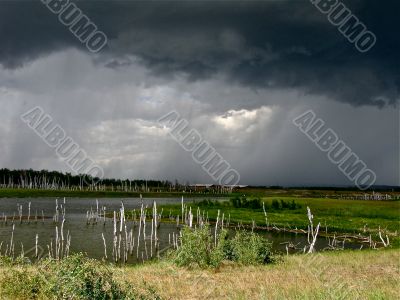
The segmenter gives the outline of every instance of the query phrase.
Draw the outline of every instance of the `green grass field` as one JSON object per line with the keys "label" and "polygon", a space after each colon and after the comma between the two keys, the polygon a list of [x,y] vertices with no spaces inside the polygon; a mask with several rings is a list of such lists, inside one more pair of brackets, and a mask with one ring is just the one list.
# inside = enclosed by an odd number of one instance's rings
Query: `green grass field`
{"label": "green grass field", "polygon": [[[307,205],[311,210],[314,216],[314,224],[320,222],[322,227],[320,231],[325,231],[326,226],[330,233],[336,232],[354,234],[359,233],[377,235],[379,227],[391,238],[391,242],[394,247],[400,247],[400,241],[399,237],[400,229],[400,201],[375,201],[353,200],[343,200],[323,198],[307,198],[281,197],[265,197],[261,199],[269,207],[274,199],[291,202],[293,200],[302,207],[294,210],[285,209],[279,210],[267,209],[268,222],[279,227],[305,229],[306,231],[308,222],[306,210]],[[218,202],[213,206],[200,206],[201,210],[207,211],[211,221],[216,219],[218,210],[225,215],[225,220],[230,216],[230,221],[236,223],[251,224],[253,220],[259,225],[265,226],[265,217],[262,209],[235,208],[227,201]],[[164,211],[164,215],[168,216],[170,212],[174,215],[181,215],[181,205],[174,204],[163,206]],[[188,206],[191,206],[195,216],[197,208],[199,202],[193,202]]]}

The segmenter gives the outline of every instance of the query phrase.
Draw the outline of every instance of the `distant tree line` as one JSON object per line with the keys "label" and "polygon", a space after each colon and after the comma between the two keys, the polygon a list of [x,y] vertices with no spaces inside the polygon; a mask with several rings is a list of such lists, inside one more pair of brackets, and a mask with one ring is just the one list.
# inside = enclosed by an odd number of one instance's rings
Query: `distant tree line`
{"label": "distant tree line", "polygon": [[[31,169],[11,170],[4,168],[0,170],[0,183],[1,187],[42,188],[52,188],[85,187],[89,186],[93,180],[89,175],[84,174],[74,175],[68,172],[64,173],[56,171],[41,170],[39,171]],[[128,179],[122,180],[120,179],[106,178],[99,181],[99,185],[108,186],[123,187],[130,190],[140,187],[155,188],[160,188],[165,189],[180,183],[176,181],[173,185],[169,180],[140,180],[136,179],[132,180]]]}
{"label": "distant tree line", "polygon": [[232,192],[232,190],[218,186],[212,186],[208,188],[197,191],[196,188],[188,183],[183,184],[176,180],[173,182],[166,180],[127,179],[103,178],[105,179],[93,178],[86,174],[80,174],[76,175],[66,172],[66,173],[55,171],[41,170],[39,171],[31,169],[10,170],[3,167],[0,171],[0,188],[21,189],[67,190],[68,191],[108,191],[131,192],[179,192],[209,194],[219,194]]}

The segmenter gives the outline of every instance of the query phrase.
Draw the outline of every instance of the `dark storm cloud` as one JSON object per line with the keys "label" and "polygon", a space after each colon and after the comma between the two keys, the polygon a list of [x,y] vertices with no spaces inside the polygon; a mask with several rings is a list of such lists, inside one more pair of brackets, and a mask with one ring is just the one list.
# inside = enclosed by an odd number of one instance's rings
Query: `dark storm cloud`
{"label": "dark storm cloud", "polygon": [[[290,1],[175,1],[76,1],[77,5],[109,38],[108,47],[102,54],[112,69],[129,65],[131,56],[138,57],[155,75],[168,77],[177,73],[187,74],[189,80],[200,80],[221,73],[234,82],[250,87],[295,88],[307,93],[322,95],[355,105],[376,105],[395,104],[399,101],[400,76],[396,66],[400,60],[400,44],[396,31],[399,27],[398,13],[400,5],[397,1],[388,1],[383,4],[373,1],[350,1],[344,2],[352,11],[377,37],[377,44],[368,53],[359,53],[317,9],[308,0]],[[35,58],[66,47],[83,47],[74,37],[41,2],[37,1],[2,1],[0,13],[0,63],[9,68],[18,67]]]}

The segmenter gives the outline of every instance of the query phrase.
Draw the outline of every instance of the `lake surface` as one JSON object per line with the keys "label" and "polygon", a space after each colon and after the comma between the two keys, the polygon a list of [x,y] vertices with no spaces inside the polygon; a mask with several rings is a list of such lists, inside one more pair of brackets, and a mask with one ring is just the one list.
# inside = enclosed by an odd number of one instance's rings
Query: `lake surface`
{"label": "lake surface", "polygon": [[[12,218],[15,213],[14,222],[15,227],[13,236],[15,257],[20,254],[23,246],[25,256],[33,257],[35,252],[35,245],[36,233],[39,237],[38,242],[40,255],[48,255],[48,245],[54,244],[56,236],[56,226],[60,231],[61,223],[54,223],[52,217],[55,213],[56,202],[54,198],[1,198],[0,203],[0,233],[1,253],[4,253],[11,241],[12,229]],[[113,236],[114,225],[111,218],[106,218],[106,225],[101,221],[94,225],[87,225],[86,211],[96,211],[96,199],[74,198],[66,198],[66,220],[64,226],[64,237],[68,231],[71,237],[70,253],[79,252],[84,252],[90,257],[100,259],[104,258],[104,245],[102,235],[104,235],[106,242],[108,260],[112,260]],[[146,223],[146,246],[142,235],[140,239],[139,250],[136,249],[137,244],[138,226],[134,226],[133,220],[127,220],[127,231],[133,230],[135,244],[133,255],[128,255],[128,263],[134,263],[150,257],[151,243],[149,239],[151,231],[151,219],[147,218]],[[274,250],[286,252],[286,242],[295,245],[297,249],[304,247],[307,243],[307,236],[303,234],[276,232],[259,232],[273,242]],[[125,198],[121,199],[111,198],[101,198],[99,202],[99,207],[106,206],[106,212],[119,211],[122,200],[126,211],[139,210],[142,202],[141,198]],[[176,224],[162,223],[157,231],[160,253],[169,248],[172,235],[180,234]],[[143,206],[148,206],[150,211],[154,201],[159,205],[171,203],[180,203],[182,198],[143,198]],[[316,249],[322,249],[328,246],[328,239],[320,237],[317,242]],[[18,205],[22,205],[22,213],[24,217],[21,225],[18,216]],[[359,244],[346,242],[345,248],[360,248]],[[29,202],[31,202],[31,212],[30,223],[26,220]],[[289,248],[289,253],[300,251]],[[3,214],[7,216],[7,224],[5,224]],[[63,203],[63,199],[58,199],[59,206]],[[35,223],[36,210],[39,218]],[[185,199],[184,202],[190,202],[194,199]],[[42,220],[42,211],[47,218]],[[153,245],[153,256],[156,255]]]}

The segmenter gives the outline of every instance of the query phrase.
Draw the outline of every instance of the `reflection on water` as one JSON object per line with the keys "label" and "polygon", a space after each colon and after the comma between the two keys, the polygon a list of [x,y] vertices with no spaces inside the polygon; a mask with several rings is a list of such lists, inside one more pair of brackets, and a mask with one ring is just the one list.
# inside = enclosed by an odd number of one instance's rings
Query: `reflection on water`
{"label": "reflection on water", "polygon": [[[35,223],[35,215],[41,216],[42,210],[45,216],[53,216],[55,209],[55,199],[51,198],[18,199],[10,198],[0,200],[0,242],[2,242],[0,250],[3,254],[10,243],[12,231],[12,216],[16,215],[14,222],[15,226],[14,235],[15,255],[19,255],[23,246],[26,256],[34,257],[35,239],[37,233],[39,237],[39,253],[48,254],[48,245],[54,242],[56,234],[56,225],[60,230],[60,224],[55,224],[50,217],[43,221],[40,216]],[[87,253],[89,257],[100,259],[104,258],[104,248],[102,234],[104,234],[107,249],[108,259],[112,260],[113,238],[113,225],[111,219],[106,219],[105,226],[102,221],[95,225],[86,225],[86,212],[92,208],[96,211],[96,199],[68,198],[66,202],[66,221],[64,225],[64,236],[68,231],[71,237],[70,253],[79,252]],[[151,257],[151,243],[150,239],[151,227],[151,219],[147,219],[146,224],[146,241],[141,234],[139,250],[137,250],[137,242],[138,228],[132,220],[127,220],[127,231],[133,230],[135,244],[133,254],[128,256],[128,263],[133,263]],[[307,244],[307,236],[302,234],[267,232],[259,232],[273,242],[273,249],[286,252],[286,246],[288,242],[291,247],[302,248]],[[99,207],[106,206],[107,212],[118,211],[123,200],[125,211],[139,209],[142,202],[140,198],[132,198],[114,199],[99,199]],[[157,232],[161,252],[168,248],[172,235],[179,233],[179,229],[173,224],[162,223]],[[170,203],[180,203],[181,198],[159,198],[155,199],[145,198],[142,203],[150,208],[154,200],[159,205]],[[28,215],[28,202],[31,202],[31,214],[30,225],[25,218],[21,225],[18,218],[17,204],[23,207],[23,216]],[[324,238],[319,238],[316,245],[316,249],[322,249],[328,246],[328,240]],[[359,248],[358,244],[346,242],[345,248]],[[3,214],[7,216],[7,224],[5,224]],[[300,251],[289,247],[290,252]],[[155,250],[153,244],[153,256],[156,256]]]}

